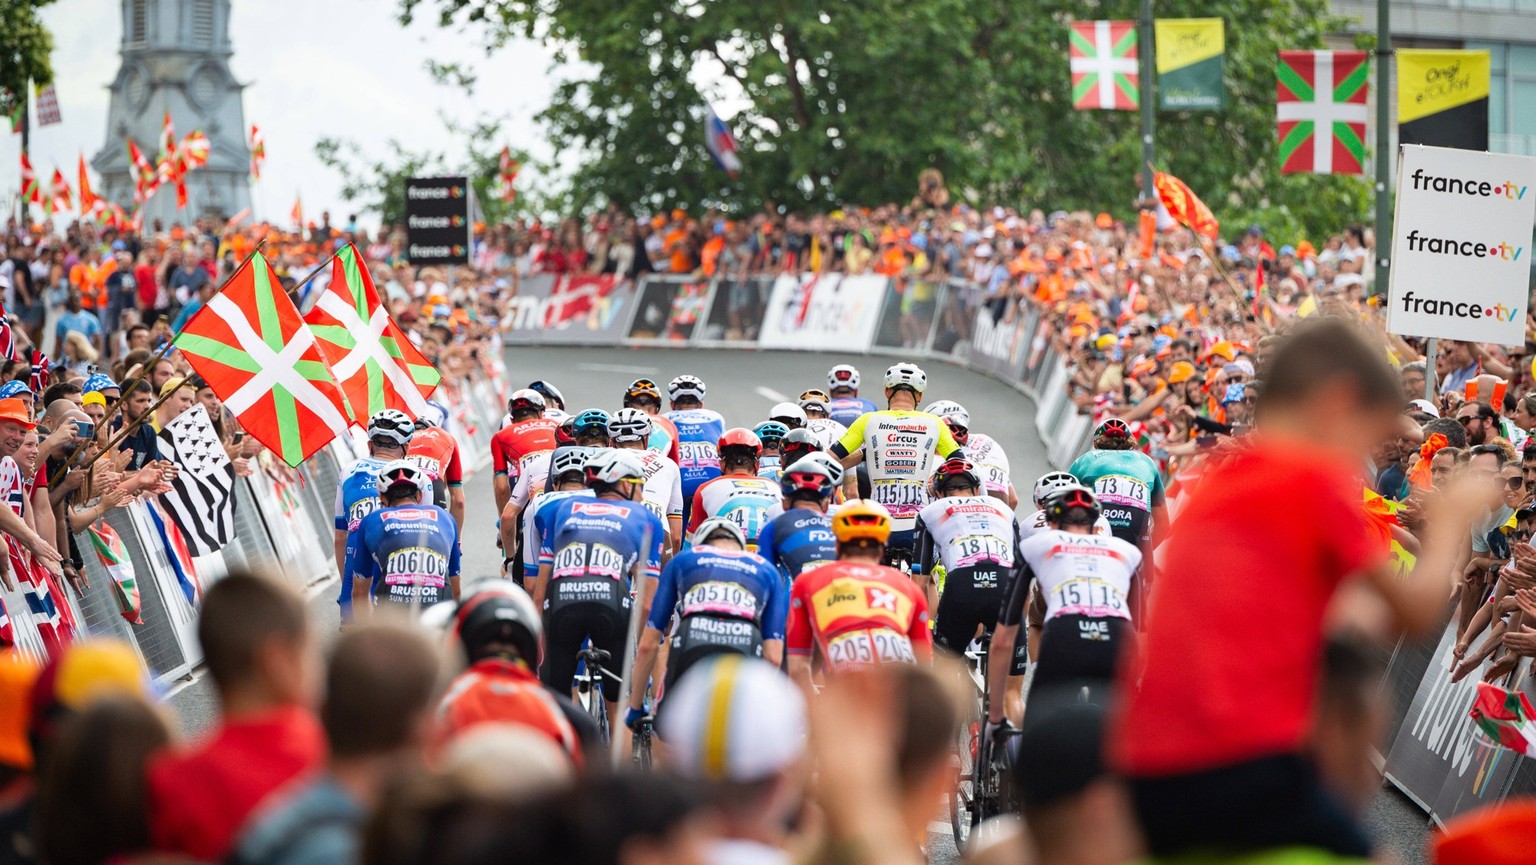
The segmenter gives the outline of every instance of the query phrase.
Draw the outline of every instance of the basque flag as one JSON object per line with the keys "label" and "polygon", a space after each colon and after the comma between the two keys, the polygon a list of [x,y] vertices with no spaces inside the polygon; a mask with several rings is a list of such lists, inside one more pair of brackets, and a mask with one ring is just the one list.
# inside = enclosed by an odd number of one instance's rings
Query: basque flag
{"label": "basque flag", "polygon": [[706,147],[717,165],[733,178],[737,177],[743,166],[737,155],[737,143],[732,133],[711,106],[706,106]]}

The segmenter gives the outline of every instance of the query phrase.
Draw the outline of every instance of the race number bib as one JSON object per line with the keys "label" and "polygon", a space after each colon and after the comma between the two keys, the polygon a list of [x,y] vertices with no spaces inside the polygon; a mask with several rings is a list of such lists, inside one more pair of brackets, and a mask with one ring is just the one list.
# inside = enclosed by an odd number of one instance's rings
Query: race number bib
{"label": "race number bib", "polygon": [[1007,539],[989,535],[974,535],[960,537],[953,542],[953,547],[958,556],[955,567],[969,567],[984,562],[995,563],[1004,568],[1012,567],[1013,561],[1012,546]]}
{"label": "race number bib", "polygon": [[827,647],[828,662],[834,670],[845,670],[882,663],[897,663],[916,664],[916,659],[910,639],[905,635],[888,628],[876,628],[843,634],[831,640]]}
{"label": "race number bib", "polygon": [[384,582],[390,586],[418,586],[435,589],[446,585],[448,566],[447,557],[440,552],[428,547],[411,547],[394,551],[388,554],[384,563]]}
{"label": "race number bib", "polygon": [[924,482],[902,479],[882,479],[872,481],[871,498],[886,508],[894,518],[915,518],[917,514],[928,502]]}
{"label": "race number bib", "polygon": [[757,615],[757,600],[755,596],[738,584],[714,581],[693,585],[683,596],[681,613],[685,616],[701,613],[722,614],[747,619],[755,619]]}
{"label": "race number bib", "polygon": [[680,441],[678,445],[679,451],[679,467],[684,468],[693,468],[716,469],[720,468],[720,461],[715,443],[701,441]]}
{"label": "race number bib", "polygon": [[1131,507],[1144,511],[1150,511],[1152,503],[1151,490],[1147,484],[1137,479],[1122,475],[1109,475],[1099,479],[1095,484],[1095,497],[1105,506],[1117,505]]}
{"label": "race number bib", "polygon": [[555,556],[552,569],[552,577],[594,576],[620,580],[625,576],[624,558],[620,553],[602,544],[578,544],[569,545],[561,549]]}
{"label": "race number bib", "polygon": [[380,505],[377,497],[369,497],[360,499],[352,504],[348,512],[348,522],[349,530],[355,530],[364,517],[378,509]]}
{"label": "race number bib", "polygon": [[1053,593],[1054,607],[1058,608],[1055,615],[1083,615],[1093,617],[1128,617],[1128,608],[1125,596],[1118,587],[1098,578],[1086,577],[1076,577],[1057,586]]}

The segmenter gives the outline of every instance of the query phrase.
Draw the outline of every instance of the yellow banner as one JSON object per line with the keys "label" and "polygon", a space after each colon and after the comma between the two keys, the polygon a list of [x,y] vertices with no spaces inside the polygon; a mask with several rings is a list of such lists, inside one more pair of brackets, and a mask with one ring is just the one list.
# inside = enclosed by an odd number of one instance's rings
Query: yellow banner
{"label": "yellow banner", "polygon": [[1154,21],[1156,54],[1156,71],[1162,73],[1181,68],[1224,54],[1224,20],[1219,18],[1199,18],[1195,19],[1158,19]]}
{"label": "yellow banner", "polygon": [[1490,53],[1485,50],[1433,50],[1397,49],[1398,123],[1404,123],[1489,97],[1490,88]]}

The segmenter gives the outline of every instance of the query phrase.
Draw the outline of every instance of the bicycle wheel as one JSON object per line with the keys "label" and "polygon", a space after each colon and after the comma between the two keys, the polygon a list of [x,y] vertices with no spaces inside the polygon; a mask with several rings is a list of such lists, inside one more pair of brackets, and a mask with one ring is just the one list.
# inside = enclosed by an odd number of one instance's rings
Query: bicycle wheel
{"label": "bicycle wheel", "polygon": [[634,760],[635,765],[642,770],[649,771],[652,767],[652,747],[653,731],[651,723],[648,721],[640,725],[640,729],[634,736],[633,742]]}
{"label": "bicycle wheel", "polygon": [[978,822],[975,818],[976,800],[975,792],[976,748],[979,743],[979,728],[967,719],[956,733],[955,755],[958,765],[956,785],[948,795],[949,816],[956,849],[963,852],[970,835],[971,828]]}

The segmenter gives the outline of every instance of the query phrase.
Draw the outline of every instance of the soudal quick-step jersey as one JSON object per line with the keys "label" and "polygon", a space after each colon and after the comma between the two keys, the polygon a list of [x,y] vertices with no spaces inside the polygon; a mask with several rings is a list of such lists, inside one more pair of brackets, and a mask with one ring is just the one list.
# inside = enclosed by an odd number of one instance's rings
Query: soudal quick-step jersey
{"label": "soudal quick-step jersey", "polygon": [[356,544],[348,562],[347,571],[353,578],[371,580],[371,594],[376,602],[428,606],[453,599],[448,582],[460,573],[460,551],[456,525],[448,511],[431,504],[410,504],[378,509],[363,518],[357,530]]}
{"label": "soudal quick-step jersey", "polygon": [[551,579],[578,577],[614,579],[628,585],[637,561],[643,560],[646,575],[659,577],[661,551],[665,535],[661,520],[641,503],[622,500],[572,498],[557,503],[548,523],[555,528],[553,533],[544,535],[540,552],[540,566],[551,565]]}

